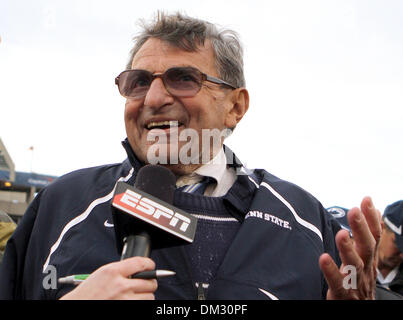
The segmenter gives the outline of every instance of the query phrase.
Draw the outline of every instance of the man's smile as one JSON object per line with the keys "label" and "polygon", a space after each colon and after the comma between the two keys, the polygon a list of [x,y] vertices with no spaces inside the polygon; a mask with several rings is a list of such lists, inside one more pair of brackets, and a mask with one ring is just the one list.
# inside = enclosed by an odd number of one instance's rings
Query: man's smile
{"label": "man's smile", "polygon": [[183,126],[184,125],[180,122],[176,120],[159,120],[161,121],[150,120],[145,124],[145,128],[148,130],[157,129],[162,129],[162,130],[179,127]]}

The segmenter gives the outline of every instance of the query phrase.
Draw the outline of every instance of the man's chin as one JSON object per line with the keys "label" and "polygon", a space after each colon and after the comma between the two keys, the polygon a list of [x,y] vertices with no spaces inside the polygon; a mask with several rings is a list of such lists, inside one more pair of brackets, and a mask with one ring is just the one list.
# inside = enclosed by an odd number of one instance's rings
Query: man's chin
{"label": "man's chin", "polygon": [[154,163],[152,164],[160,165],[165,167],[174,173],[175,175],[180,176],[190,174],[201,166],[203,164],[186,164],[178,163],[174,164],[160,163]]}
{"label": "man's chin", "polygon": [[209,163],[214,156],[223,147],[221,146],[215,150],[211,149],[201,150],[197,148],[191,149],[187,148],[183,149],[183,146],[173,148],[169,145],[154,144],[147,149],[146,161],[145,162],[149,164],[161,165],[167,168],[177,175],[185,175],[193,172],[204,164]]}

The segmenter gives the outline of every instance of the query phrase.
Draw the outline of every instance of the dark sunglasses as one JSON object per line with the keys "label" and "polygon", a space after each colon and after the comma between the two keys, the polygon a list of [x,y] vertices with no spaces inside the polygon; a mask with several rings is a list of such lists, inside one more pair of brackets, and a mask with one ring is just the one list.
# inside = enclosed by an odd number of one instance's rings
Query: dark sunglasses
{"label": "dark sunglasses", "polygon": [[205,74],[193,67],[174,67],[167,70],[163,73],[157,73],[153,74],[146,70],[136,69],[123,71],[115,79],[115,84],[118,85],[119,91],[122,96],[126,98],[139,99],[145,97],[153,81],[157,78],[161,78],[167,91],[173,96],[182,97],[193,97],[199,92],[204,81],[206,81],[236,89],[234,86],[222,80]]}

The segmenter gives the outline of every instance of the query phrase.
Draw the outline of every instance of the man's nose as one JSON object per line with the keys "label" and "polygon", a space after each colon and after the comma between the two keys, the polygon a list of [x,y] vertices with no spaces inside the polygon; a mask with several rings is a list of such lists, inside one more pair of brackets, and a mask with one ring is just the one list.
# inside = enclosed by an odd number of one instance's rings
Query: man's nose
{"label": "man's nose", "polygon": [[164,106],[165,105],[173,103],[174,99],[172,95],[168,92],[161,78],[156,78],[151,84],[149,89],[145,97],[144,104],[144,106],[155,108],[159,108]]}

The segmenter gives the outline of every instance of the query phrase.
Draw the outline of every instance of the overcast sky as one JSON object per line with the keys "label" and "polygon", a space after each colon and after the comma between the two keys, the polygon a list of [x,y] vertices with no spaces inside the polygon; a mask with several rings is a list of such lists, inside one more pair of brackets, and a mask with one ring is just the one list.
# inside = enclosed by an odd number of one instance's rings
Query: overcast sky
{"label": "overcast sky", "polygon": [[61,175],[79,168],[122,161],[126,156],[120,142],[126,137],[123,121],[124,100],[118,92],[113,80],[125,67],[133,37],[138,31],[138,18],[151,18],[158,9],[173,12],[177,10],[234,29],[239,33],[245,49],[245,70],[250,99],[249,111],[227,143],[249,168],[264,168],[273,174],[296,184],[309,191],[327,207],[337,205],[349,208],[357,206],[365,195],[371,195],[376,205],[382,212],[386,205],[403,198],[403,1],[381,0],[343,1],[279,1],[156,1],[117,0],[111,1],[57,1],[1,0],[0,5],[0,136],[14,161],[17,171],[31,171],[46,174]]}

